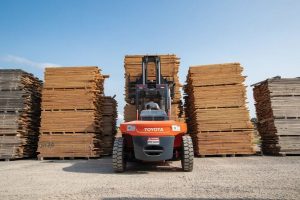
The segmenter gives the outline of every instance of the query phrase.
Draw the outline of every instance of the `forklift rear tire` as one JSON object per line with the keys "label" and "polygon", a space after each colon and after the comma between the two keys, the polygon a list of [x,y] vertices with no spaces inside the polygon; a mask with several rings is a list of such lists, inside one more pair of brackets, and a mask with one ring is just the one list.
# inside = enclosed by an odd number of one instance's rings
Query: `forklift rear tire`
{"label": "forklift rear tire", "polygon": [[193,170],[193,165],[194,153],[192,140],[190,136],[184,135],[186,136],[182,136],[182,149],[181,162],[183,171],[190,172]]}
{"label": "forklift rear tire", "polygon": [[113,149],[112,161],[113,163],[113,168],[115,172],[124,172],[126,168],[126,163],[124,151],[124,139],[121,137],[119,137],[115,139]]}

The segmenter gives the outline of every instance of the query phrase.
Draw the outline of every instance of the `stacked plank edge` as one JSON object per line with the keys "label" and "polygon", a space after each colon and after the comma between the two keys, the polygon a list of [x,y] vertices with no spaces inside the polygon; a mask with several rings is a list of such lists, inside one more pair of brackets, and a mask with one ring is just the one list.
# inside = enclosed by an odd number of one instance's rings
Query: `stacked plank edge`
{"label": "stacked plank edge", "polygon": [[21,70],[10,70],[6,69],[4,70],[0,70],[0,125],[1,123],[0,132],[0,159],[10,159],[34,157],[36,156],[40,122],[40,106],[42,82],[29,73],[27,73]]}
{"label": "stacked plank edge", "polygon": [[[132,102],[132,97],[135,92],[136,85],[132,83],[141,77],[142,73],[142,59],[144,55],[126,55],[124,61],[125,75],[125,98],[126,104],[124,108],[124,119],[126,122],[136,120],[136,106]],[[180,59],[175,55],[156,55],[160,57],[161,63],[161,73],[164,78],[175,83],[174,90],[174,97],[172,98],[171,113],[171,119],[178,121],[183,120],[183,109],[181,99],[181,94],[180,90],[182,86],[179,82],[178,71],[179,73]],[[148,65],[148,80],[156,80],[155,64],[150,62]]]}
{"label": "stacked plank edge", "polygon": [[284,154],[300,154],[300,78],[288,78],[274,77],[274,78],[263,81],[254,85],[253,89],[258,123],[258,130],[262,140],[262,152],[265,154],[275,155]]}
{"label": "stacked plank edge", "polygon": [[104,98],[103,84],[105,79],[98,67],[61,67],[57,68],[45,68],[45,83],[42,92],[42,107],[40,135],[38,148],[39,158],[60,157],[58,158],[70,157],[74,158],[79,157],[99,157],[102,152],[102,148],[101,143],[103,130],[102,123],[102,109]]}
{"label": "stacked plank edge", "polygon": [[116,122],[117,118],[117,101],[112,97],[105,96],[103,104],[102,117],[103,136],[102,139],[102,155],[111,155],[112,153],[113,144],[115,136],[116,136],[117,132],[116,126],[117,126]]}
{"label": "stacked plank edge", "polygon": [[187,77],[187,83],[184,88],[185,94],[185,111],[189,134],[193,137],[195,152],[198,156],[215,155],[242,155],[254,154],[253,143],[253,126],[250,121],[249,112],[246,103],[246,88],[244,84],[245,79],[242,75],[243,68],[237,63],[230,63],[228,64],[222,64],[198,66],[190,67]]}

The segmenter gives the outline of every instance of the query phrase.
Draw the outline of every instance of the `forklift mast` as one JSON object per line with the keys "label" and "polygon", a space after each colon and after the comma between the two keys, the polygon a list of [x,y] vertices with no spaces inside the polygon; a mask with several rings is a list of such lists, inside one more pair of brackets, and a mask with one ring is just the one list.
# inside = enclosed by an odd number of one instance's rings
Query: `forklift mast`
{"label": "forklift mast", "polygon": [[[159,56],[144,56],[142,60],[142,74],[140,78],[136,82],[135,95],[135,102],[137,113],[137,119],[141,119],[141,112],[147,110],[146,105],[147,103],[152,102],[157,103],[160,109],[160,112],[156,111],[151,113],[149,110],[148,114],[147,118],[152,117],[148,115],[153,115],[152,118],[157,117],[157,120],[161,119],[166,120],[170,117],[171,111],[171,101],[173,94],[174,89],[173,88],[175,84],[171,83],[161,75],[161,64]],[[155,64],[156,79],[152,81],[148,80],[148,64],[151,62]],[[162,119],[162,115],[166,115],[169,117],[163,117]]]}

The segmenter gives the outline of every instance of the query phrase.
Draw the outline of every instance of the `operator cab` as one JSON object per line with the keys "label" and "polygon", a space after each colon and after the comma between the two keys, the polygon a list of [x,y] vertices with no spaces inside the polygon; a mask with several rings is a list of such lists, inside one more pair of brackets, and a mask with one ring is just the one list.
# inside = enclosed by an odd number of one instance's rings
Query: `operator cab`
{"label": "operator cab", "polygon": [[140,114],[140,120],[143,121],[162,121],[169,120],[169,118],[165,111],[160,109],[159,105],[156,103],[152,101],[149,102],[145,104],[146,110],[142,110]]}

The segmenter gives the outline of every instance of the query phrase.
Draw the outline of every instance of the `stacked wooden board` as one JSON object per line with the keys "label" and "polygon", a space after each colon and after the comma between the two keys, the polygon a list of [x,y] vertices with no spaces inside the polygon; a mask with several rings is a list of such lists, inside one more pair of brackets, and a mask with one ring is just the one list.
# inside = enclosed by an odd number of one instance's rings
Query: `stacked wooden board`
{"label": "stacked wooden board", "polygon": [[40,158],[53,157],[100,157],[102,148],[101,141],[103,131],[102,124],[102,111],[104,91],[103,92],[104,77],[98,67],[60,67],[58,68],[45,68],[45,82],[42,93],[42,104],[41,125],[40,132],[41,132],[38,151]]}
{"label": "stacked wooden board", "polygon": [[112,97],[106,96],[104,99],[103,105],[102,116],[102,121],[103,133],[101,146],[102,148],[102,154],[105,155],[111,155],[113,147],[114,139],[116,135],[117,131],[116,127],[117,113],[117,101]]}
{"label": "stacked wooden board", "polygon": [[300,78],[287,78],[276,77],[254,84],[254,95],[258,124],[258,128],[262,141],[262,150],[264,154],[278,155],[279,154],[300,154]]}
{"label": "stacked wooden board", "polygon": [[42,82],[32,75],[21,70],[11,70],[7,69],[5,70],[1,69],[0,72],[0,159],[10,159],[32,157],[36,156],[36,152],[39,132],[40,120],[40,107]]}
{"label": "stacked wooden board", "polygon": [[243,69],[239,63],[230,63],[228,64],[223,64],[196,66],[190,67],[187,79],[187,83],[184,88],[185,92],[185,107],[186,121],[188,125],[188,130],[193,139],[195,151],[196,154],[201,156],[210,155],[239,154],[253,154],[254,152],[252,145],[253,126],[250,120],[248,108],[246,106],[246,88],[244,85],[245,77],[242,76]]}
{"label": "stacked wooden board", "polygon": [[[144,55],[127,55],[124,60],[125,76],[125,98],[126,104],[124,108],[124,120],[129,121],[136,120],[136,105],[132,104],[136,86],[133,82],[140,78],[142,74],[142,59]],[[172,99],[171,112],[171,119],[179,121],[183,120],[183,110],[181,98],[181,94],[180,90],[182,86],[179,82],[178,71],[179,73],[180,60],[177,56],[172,54],[173,55],[159,55],[161,63],[161,75],[165,78],[170,82],[174,83],[174,95]],[[156,80],[155,64],[153,63],[149,63],[148,68],[148,80]]]}

